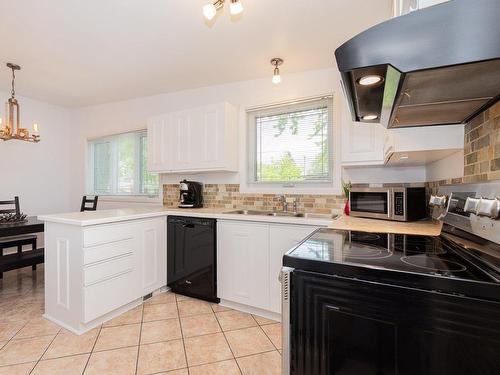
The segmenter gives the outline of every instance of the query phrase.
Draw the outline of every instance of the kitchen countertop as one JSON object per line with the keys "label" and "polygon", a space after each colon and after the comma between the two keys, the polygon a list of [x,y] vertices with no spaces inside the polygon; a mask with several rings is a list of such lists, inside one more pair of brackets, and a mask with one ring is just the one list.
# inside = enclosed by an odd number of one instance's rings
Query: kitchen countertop
{"label": "kitchen countertop", "polygon": [[343,216],[333,219],[326,218],[295,217],[231,214],[225,213],[236,209],[216,208],[183,209],[168,207],[158,206],[147,208],[129,208],[67,213],[44,215],[39,215],[38,219],[44,221],[79,226],[88,226],[171,215],[213,218],[221,220],[233,220],[289,224],[307,225],[328,227],[334,229],[352,230],[372,232],[401,233],[423,235],[440,235],[442,223],[429,220],[414,222],[398,222]]}

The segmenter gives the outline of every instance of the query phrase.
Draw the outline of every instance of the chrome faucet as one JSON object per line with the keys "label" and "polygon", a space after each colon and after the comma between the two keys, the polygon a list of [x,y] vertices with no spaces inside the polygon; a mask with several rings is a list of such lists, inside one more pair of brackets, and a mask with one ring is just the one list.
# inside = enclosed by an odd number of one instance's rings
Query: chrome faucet
{"label": "chrome faucet", "polygon": [[281,202],[283,207],[283,212],[288,212],[288,203],[285,196],[283,195],[279,196],[277,196],[279,200],[280,204]]}

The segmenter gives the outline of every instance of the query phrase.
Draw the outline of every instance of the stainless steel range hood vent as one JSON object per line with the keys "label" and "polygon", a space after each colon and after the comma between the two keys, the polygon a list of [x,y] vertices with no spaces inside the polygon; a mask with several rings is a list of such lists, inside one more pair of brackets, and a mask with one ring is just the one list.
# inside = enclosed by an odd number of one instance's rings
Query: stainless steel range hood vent
{"label": "stainless steel range hood vent", "polygon": [[369,29],[345,43],[335,51],[338,67],[341,73],[343,86],[354,121],[379,122],[388,128],[465,123],[500,99],[500,0],[454,0],[392,19]]}

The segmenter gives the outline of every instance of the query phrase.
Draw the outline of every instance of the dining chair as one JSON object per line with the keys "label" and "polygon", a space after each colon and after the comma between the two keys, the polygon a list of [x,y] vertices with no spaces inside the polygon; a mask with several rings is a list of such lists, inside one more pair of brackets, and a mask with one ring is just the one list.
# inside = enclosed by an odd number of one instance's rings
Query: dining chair
{"label": "dining chair", "polygon": [[[2,266],[5,260],[4,255],[4,250],[8,248],[17,248],[17,254],[13,256],[9,253],[9,263],[14,263],[14,266],[19,265],[19,268],[24,266],[21,261],[23,257],[23,246],[27,245],[31,245],[31,250],[33,251],[37,250],[37,236],[33,234],[28,235],[20,235],[16,236],[0,237],[0,279],[3,279],[3,275]],[[19,197],[15,195],[14,200],[0,201],[0,206],[12,206],[9,208],[0,209],[0,214],[12,214],[21,215]],[[36,264],[32,264],[32,270],[36,270]]]}
{"label": "dining chair", "polygon": [[[89,211],[96,211],[97,207],[98,200],[98,196],[96,195],[92,197],[94,198],[93,199],[88,197],[89,196],[83,196],[81,204],[81,207],[80,212]],[[86,205],[90,202],[91,206]]]}

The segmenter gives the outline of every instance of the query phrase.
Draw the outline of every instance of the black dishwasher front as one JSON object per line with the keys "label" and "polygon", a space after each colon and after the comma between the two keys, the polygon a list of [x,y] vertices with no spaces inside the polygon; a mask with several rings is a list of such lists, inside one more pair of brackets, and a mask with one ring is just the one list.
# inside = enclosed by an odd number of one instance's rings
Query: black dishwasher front
{"label": "black dishwasher front", "polygon": [[174,216],[169,216],[167,220],[167,285],[176,293],[218,303],[216,283],[216,220],[212,219]]}

